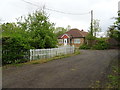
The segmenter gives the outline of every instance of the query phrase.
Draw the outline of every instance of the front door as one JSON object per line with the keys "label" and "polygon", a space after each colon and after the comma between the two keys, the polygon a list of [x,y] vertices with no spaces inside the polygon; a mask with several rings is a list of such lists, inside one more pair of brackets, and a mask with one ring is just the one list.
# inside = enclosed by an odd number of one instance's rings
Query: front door
{"label": "front door", "polygon": [[67,44],[67,39],[68,38],[64,39],[64,46],[68,45]]}

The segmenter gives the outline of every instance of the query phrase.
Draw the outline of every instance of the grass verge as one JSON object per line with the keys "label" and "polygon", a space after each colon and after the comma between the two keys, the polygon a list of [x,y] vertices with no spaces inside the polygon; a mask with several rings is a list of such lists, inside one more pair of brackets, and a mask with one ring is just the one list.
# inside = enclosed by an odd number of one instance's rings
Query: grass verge
{"label": "grass verge", "polygon": [[108,73],[106,73],[105,78],[105,80],[101,81],[95,81],[95,82],[91,84],[91,88],[93,88],[97,90],[101,90],[99,89],[102,88],[102,90],[107,90],[111,89],[116,90],[120,90],[120,62],[117,60],[113,60],[115,61],[112,61],[110,66],[109,69]]}

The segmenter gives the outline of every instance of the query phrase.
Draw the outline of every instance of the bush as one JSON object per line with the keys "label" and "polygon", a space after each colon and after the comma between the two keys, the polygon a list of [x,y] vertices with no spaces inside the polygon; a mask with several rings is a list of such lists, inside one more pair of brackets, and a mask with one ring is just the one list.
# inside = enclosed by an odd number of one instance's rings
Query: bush
{"label": "bush", "polygon": [[79,47],[79,49],[90,49],[101,50],[108,49],[109,48],[109,44],[107,43],[106,39],[102,38],[96,38],[96,40],[92,41],[93,43],[93,45],[88,44],[90,45],[84,44]]}
{"label": "bush", "polygon": [[93,36],[89,33],[86,37],[87,40],[95,40],[96,38],[97,37]]}
{"label": "bush", "polygon": [[84,44],[80,46],[79,49],[90,49],[90,46],[85,44]]}
{"label": "bush", "polygon": [[91,49],[95,49],[100,50],[108,49],[109,48],[109,44],[103,39],[98,39],[100,40],[97,40],[96,44],[91,47]]}
{"label": "bush", "polygon": [[25,47],[27,46],[21,42],[23,41],[18,38],[10,37],[3,37],[2,40],[2,45],[3,43],[2,48],[2,62],[3,66],[5,64],[20,63],[25,62],[30,59],[28,59],[29,57],[29,47]]}

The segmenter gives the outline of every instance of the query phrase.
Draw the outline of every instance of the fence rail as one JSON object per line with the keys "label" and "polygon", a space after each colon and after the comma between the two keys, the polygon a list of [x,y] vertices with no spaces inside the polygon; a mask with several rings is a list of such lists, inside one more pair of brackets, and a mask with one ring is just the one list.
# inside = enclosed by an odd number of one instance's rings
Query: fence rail
{"label": "fence rail", "polygon": [[56,48],[46,49],[30,49],[30,61],[33,60],[42,59],[49,58],[61,55],[66,54],[70,54],[74,53],[74,48],[75,50],[74,46],[65,46],[63,47]]}

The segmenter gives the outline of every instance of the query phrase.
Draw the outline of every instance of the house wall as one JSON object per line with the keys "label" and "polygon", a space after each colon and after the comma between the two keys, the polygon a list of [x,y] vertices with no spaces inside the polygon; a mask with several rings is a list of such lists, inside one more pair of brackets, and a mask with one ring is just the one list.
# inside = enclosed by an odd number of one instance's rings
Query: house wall
{"label": "house wall", "polygon": [[[84,44],[85,40],[84,38],[73,38],[71,42],[71,45],[75,45],[73,46],[78,47],[83,44]],[[79,39],[80,41],[80,43],[74,43],[74,39]],[[58,43],[59,46],[60,44],[60,46],[65,44],[63,43],[65,42],[61,43]],[[67,45],[70,45],[70,39],[69,42]]]}
{"label": "house wall", "polygon": [[[83,43],[84,45],[84,38],[74,38],[73,40],[72,38],[72,45],[76,46],[74,47],[80,47]],[[80,39],[80,43],[74,43],[74,40],[76,39]]]}
{"label": "house wall", "polygon": [[64,43],[63,39],[58,39],[58,45],[60,46],[64,45]]}

